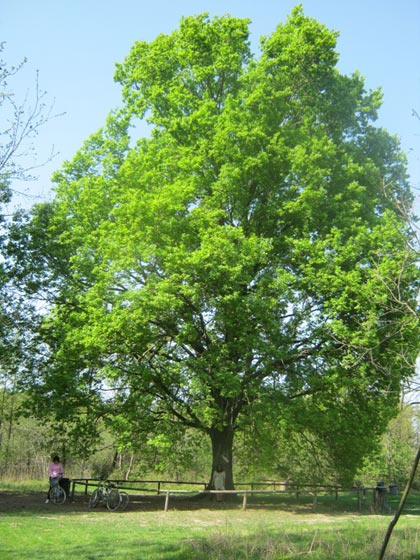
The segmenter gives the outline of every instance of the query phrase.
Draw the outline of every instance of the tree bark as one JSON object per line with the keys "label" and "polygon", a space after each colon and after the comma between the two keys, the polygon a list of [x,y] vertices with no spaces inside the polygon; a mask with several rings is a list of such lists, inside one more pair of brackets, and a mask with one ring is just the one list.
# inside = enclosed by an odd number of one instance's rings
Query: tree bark
{"label": "tree bark", "polygon": [[209,487],[211,487],[212,481],[212,476],[218,465],[222,465],[226,474],[226,490],[234,490],[232,455],[234,432],[233,426],[227,426],[220,430],[213,428],[210,431],[210,436],[212,444],[212,468],[210,478]]}

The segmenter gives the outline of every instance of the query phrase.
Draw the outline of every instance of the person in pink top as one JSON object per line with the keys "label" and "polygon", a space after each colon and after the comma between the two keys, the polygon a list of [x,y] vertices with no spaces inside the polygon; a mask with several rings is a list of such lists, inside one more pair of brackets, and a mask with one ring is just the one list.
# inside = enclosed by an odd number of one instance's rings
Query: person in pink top
{"label": "person in pink top", "polygon": [[[62,477],[64,473],[62,463],[61,464],[60,459],[57,455],[55,456],[54,456],[52,461],[49,466],[48,471],[50,486],[51,488],[51,480],[54,478],[60,478]],[[50,488],[49,488],[46,502],[44,503],[48,503],[50,498]]]}

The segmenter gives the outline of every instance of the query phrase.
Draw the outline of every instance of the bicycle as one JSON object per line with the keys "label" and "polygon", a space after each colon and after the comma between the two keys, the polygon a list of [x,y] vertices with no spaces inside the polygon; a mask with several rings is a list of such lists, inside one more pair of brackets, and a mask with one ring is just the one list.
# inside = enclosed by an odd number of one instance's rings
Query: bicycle
{"label": "bicycle", "polygon": [[49,497],[54,504],[63,504],[68,496],[65,491],[61,486],[59,481],[59,477],[53,477],[50,481],[50,486]]}
{"label": "bicycle", "polygon": [[112,483],[108,481],[100,481],[97,488],[93,491],[90,497],[89,502],[89,508],[95,508],[101,501],[105,504],[108,510],[112,511],[116,511],[120,506],[122,502],[122,498],[120,493],[117,487]]}

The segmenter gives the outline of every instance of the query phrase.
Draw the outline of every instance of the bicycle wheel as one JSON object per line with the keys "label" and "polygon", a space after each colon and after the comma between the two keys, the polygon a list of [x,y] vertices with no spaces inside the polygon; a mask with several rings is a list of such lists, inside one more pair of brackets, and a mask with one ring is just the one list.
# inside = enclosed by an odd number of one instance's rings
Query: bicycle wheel
{"label": "bicycle wheel", "polygon": [[117,508],[121,511],[124,511],[126,508],[129,502],[129,495],[124,491],[120,491],[121,501],[119,508]]}
{"label": "bicycle wheel", "polygon": [[108,510],[112,511],[116,511],[119,507],[121,502],[121,496],[119,490],[115,488],[114,488],[109,491],[106,499],[106,503]]}
{"label": "bicycle wheel", "polygon": [[98,504],[100,500],[100,491],[97,487],[92,493],[89,500],[89,507],[91,508],[95,508]]}
{"label": "bicycle wheel", "polygon": [[56,485],[51,489],[50,493],[50,497],[53,503],[56,504],[62,504],[65,502],[66,498],[66,493],[62,487],[58,485]]}

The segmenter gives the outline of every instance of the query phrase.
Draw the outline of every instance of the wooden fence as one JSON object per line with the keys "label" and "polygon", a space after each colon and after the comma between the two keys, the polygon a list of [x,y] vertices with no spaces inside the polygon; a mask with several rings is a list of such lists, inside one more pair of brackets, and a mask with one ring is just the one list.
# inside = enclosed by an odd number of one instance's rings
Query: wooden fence
{"label": "wooden fence", "polygon": [[[238,483],[235,490],[223,490],[222,495],[242,495],[242,509],[246,509],[249,495],[265,495],[294,494],[298,499],[301,495],[312,496],[312,510],[316,509],[318,496],[322,494],[334,494],[337,500],[340,492],[349,491],[357,493],[359,512],[366,502],[368,495],[373,491],[373,502],[375,498],[375,488],[368,487],[353,488],[346,490],[339,485],[306,484],[288,483],[276,481],[264,481],[260,482]],[[194,481],[152,480],[130,480],[106,479],[122,490],[147,494],[165,495],[165,501],[164,509],[168,512],[170,496],[194,494],[198,493],[211,495],[221,493],[216,491],[207,489],[207,483]],[[92,491],[103,480],[88,478],[71,479],[71,496],[73,497],[77,488],[82,486],[84,495],[88,494],[90,487]],[[180,490],[179,486],[188,486],[188,489]]]}
{"label": "wooden fence", "polygon": [[[113,483],[121,489],[126,491],[143,492],[147,494],[155,493],[159,496],[162,492],[162,485],[175,485],[180,486],[184,485],[202,487],[204,491],[206,488],[206,483],[202,482],[197,482],[161,480],[131,480],[111,479],[107,479],[107,481]],[[71,480],[71,495],[74,495],[77,486],[82,486],[84,489],[84,494],[87,495],[89,487],[97,487],[99,483],[103,482],[103,479],[81,478],[75,478]]]}

